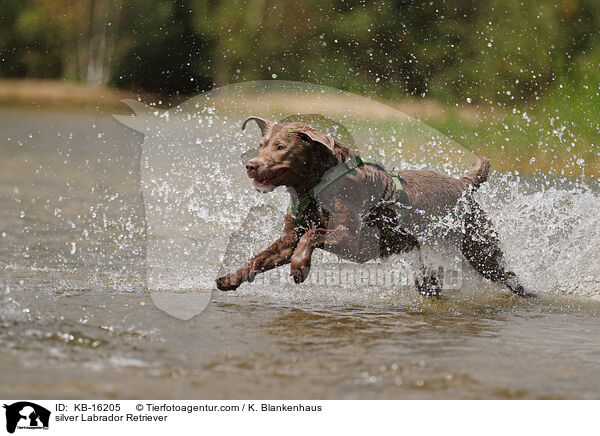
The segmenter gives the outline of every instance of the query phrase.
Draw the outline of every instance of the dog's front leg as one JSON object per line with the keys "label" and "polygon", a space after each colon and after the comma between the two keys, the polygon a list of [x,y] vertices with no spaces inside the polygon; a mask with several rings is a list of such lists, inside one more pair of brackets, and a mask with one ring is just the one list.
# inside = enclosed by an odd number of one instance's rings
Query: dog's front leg
{"label": "dog's front leg", "polygon": [[[297,284],[303,282],[307,277],[309,273],[311,264],[311,257],[315,248],[323,248],[333,252],[353,251],[347,249],[358,243],[359,238],[353,237],[357,235],[357,231],[360,227],[360,221],[359,216],[356,211],[351,209],[346,202],[339,198],[334,198],[331,217],[326,229],[322,228],[313,228],[308,230],[300,239],[291,258],[291,274]],[[350,202],[351,203],[359,204],[358,201]]]}
{"label": "dog's front leg", "polygon": [[294,249],[293,242],[288,237],[282,237],[276,241],[266,249],[258,254],[250,260],[241,268],[235,272],[226,275],[221,277],[216,280],[217,288],[225,291],[230,290],[234,290],[246,281],[251,282],[253,281],[257,273],[261,273],[285,264],[289,263]]}
{"label": "dog's front leg", "polygon": [[350,237],[347,227],[341,225],[332,230],[322,229],[310,229],[301,237],[299,242],[291,257],[291,274],[296,284],[302,283],[307,277],[310,270],[312,254],[315,248],[320,247],[327,246],[331,247],[336,245],[345,243]]}
{"label": "dog's front leg", "polygon": [[216,280],[217,288],[225,291],[234,290],[246,281],[251,282],[253,281],[257,273],[261,273],[285,264],[289,263],[297,243],[298,239],[296,235],[293,218],[288,215],[285,219],[285,226],[283,235],[267,248],[255,256],[250,260],[241,268],[235,272],[222,276]]}

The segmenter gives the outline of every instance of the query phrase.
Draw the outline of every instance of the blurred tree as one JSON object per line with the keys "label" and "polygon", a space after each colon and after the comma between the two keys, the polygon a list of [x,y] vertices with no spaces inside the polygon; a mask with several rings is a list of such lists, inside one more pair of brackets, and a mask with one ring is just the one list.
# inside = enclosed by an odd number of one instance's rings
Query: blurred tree
{"label": "blurred tree", "polygon": [[191,0],[137,0],[136,5],[127,10],[128,32],[121,37],[128,49],[123,51],[120,61],[113,72],[111,82],[117,86],[138,90],[142,89],[158,93],[171,94],[200,92],[212,88],[212,79],[209,66],[212,58],[206,36],[196,32],[193,25],[193,16],[192,5],[198,2]]}
{"label": "blurred tree", "polygon": [[11,65],[5,67],[10,75],[23,75],[31,77],[62,77],[79,80],[92,84],[105,84],[109,76],[118,35],[117,31],[123,0],[39,0],[19,1],[7,0],[6,10],[10,13],[1,17],[7,22],[1,27],[10,34],[9,40],[11,47],[2,46],[2,52],[13,53]]}
{"label": "blurred tree", "polygon": [[59,25],[49,22],[42,7],[33,0],[4,0],[0,16],[1,24],[0,29],[1,36],[0,41],[1,71],[3,75],[10,76],[45,77],[56,77],[62,73],[62,47],[63,39],[62,30]]}
{"label": "blurred tree", "polygon": [[600,4],[595,0],[371,0],[4,0],[0,10],[0,75],[7,77],[56,77],[169,94],[198,92],[214,86],[237,81],[272,78],[314,82],[364,94],[374,93],[390,99],[407,95],[430,96],[447,102],[484,100],[502,103],[530,102],[577,69],[579,76],[589,63],[581,62],[600,43]]}

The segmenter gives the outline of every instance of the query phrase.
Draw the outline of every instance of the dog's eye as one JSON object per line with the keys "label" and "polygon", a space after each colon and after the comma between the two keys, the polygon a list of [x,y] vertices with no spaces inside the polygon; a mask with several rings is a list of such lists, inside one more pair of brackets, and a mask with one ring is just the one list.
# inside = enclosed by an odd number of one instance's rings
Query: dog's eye
{"label": "dog's eye", "polygon": [[279,151],[285,149],[285,146],[282,144],[277,144],[276,146],[276,150]]}

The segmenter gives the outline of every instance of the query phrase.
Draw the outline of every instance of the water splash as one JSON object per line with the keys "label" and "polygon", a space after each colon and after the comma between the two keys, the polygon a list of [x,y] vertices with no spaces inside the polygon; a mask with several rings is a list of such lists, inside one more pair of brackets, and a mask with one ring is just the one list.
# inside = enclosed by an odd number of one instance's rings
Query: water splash
{"label": "water splash", "polygon": [[509,263],[529,288],[539,293],[552,293],[600,298],[600,264],[595,261],[600,247],[600,216],[597,211],[600,207],[600,192],[594,184],[543,177],[528,178],[505,174],[493,177],[477,194],[477,198],[489,212],[496,225]]}
{"label": "water splash", "polygon": [[[464,172],[476,160],[473,154],[424,123],[385,105],[357,96],[321,86],[278,81],[274,82],[253,82],[227,86],[196,97],[169,111],[161,111],[128,101],[136,112],[136,117],[118,116],[119,121],[145,133],[141,170],[148,230],[147,261],[149,288],[166,292],[162,297],[165,308],[170,295],[210,290],[215,277],[242,264],[252,255],[269,244],[279,234],[288,200],[282,189],[265,196],[255,193],[244,174],[242,160],[257,144],[256,132],[241,133],[239,126],[248,115],[258,115],[276,120],[317,112],[343,126],[350,141],[361,155],[374,158],[390,168],[432,169],[456,176]],[[600,270],[588,261],[598,248],[598,219],[593,212],[599,205],[598,191],[593,185],[537,176],[529,178],[505,174],[494,176],[477,194],[477,198],[490,215],[496,226],[510,267],[516,271],[528,288],[536,292],[595,297],[599,296]],[[375,262],[385,268],[402,268],[404,276],[400,283],[350,289],[316,281],[297,288],[288,282],[281,271],[270,272],[263,281],[241,287],[240,294],[270,295],[278,299],[286,292],[293,301],[294,293],[310,291],[311,296],[320,295],[327,301],[339,301],[341,291],[347,301],[366,293],[366,300],[406,298],[407,292],[397,290],[410,288],[412,270],[410,256]],[[499,288],[473,275],[454,249],[445,260],[435,256],[441,247],[440,240],[452,233],[460,233],[461,222],[447,218],[440,221],[424,243],[431,246],[428,262],[459,271],[463,291]],[[315,259],[313,273],[340,261],[320,252]],[[190,313],[188,299],[179,304]]]}

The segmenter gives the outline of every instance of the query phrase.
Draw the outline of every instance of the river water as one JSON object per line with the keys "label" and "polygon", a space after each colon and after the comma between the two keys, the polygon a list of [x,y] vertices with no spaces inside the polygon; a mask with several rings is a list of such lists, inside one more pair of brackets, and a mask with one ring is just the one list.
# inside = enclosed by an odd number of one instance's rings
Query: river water
{"label": "river water", "polygon": [[[340,399],[482,398],[487,399],[532,398],[600,398],[600,270],[598,265],[600,196],[596,185],[495,174],[478,196],[496,224],[507,254],[507,261],[538,298],[525,300],[513,296],[502,287],[485,281],[463,265],[463,289],[447,291],[437,300],[419,297],[409,285],[396,288],[371,286],[342,289],[315,282],[299,286],[256,284],[231,293],[218,292],[200,280],[197,291],[212,298],[205,310],[187,321],[157,308],[149,291],[148,225],[139,164],[144,137],[105,114],[12,109],[0,109],[0,305],[0,398],[279,398]],[[161,292],[176,294],[195,287],[173,275],[161,277]],[[203,239],[199,264],[221,257],[223,248]]]}

